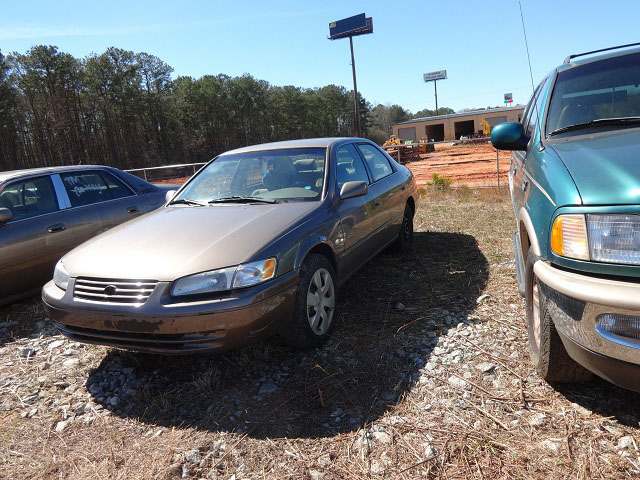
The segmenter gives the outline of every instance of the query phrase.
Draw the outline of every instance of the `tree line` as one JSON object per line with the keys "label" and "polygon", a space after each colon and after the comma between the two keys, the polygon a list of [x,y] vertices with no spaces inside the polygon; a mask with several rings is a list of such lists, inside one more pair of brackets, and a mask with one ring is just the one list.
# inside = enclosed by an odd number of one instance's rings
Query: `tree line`
{"label": "tree line", "polygon": [[[103,53],[79,59],[52,46],[35,46],[25,53],[0,54],[0,170],[6,170],[72,164],[104,164],[123,169],[177,163],[203,162],[226,150],[251,144],[299,138],[355,135],[353,92],[341,86],[330,85],[319,88],[279,87],[250,76],[206,75],[197,79],[187,76],[172,77],[173,69],[156,56],[111,47]],[[393,123],[434,113],[424,110],[413,114],[399,106],[372,105],[359,95],[360,114],[365,136],[380,143],[389,137]],[[452,113],[452,109],[439,109],[439,114]]]}

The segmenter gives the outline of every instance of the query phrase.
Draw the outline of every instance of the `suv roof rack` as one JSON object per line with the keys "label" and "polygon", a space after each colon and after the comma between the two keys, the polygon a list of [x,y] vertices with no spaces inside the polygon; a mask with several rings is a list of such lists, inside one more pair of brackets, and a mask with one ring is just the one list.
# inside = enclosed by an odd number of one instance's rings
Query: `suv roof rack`
{"label": "suv roof rack", "polygon": [[573,54],[566,57],[563,63],[568,65],[572,59],[578,57],[602,52],[607,51],[623,48],[640,45],[640,41],[639,43],[635,43],[606,48],[577,54]]}

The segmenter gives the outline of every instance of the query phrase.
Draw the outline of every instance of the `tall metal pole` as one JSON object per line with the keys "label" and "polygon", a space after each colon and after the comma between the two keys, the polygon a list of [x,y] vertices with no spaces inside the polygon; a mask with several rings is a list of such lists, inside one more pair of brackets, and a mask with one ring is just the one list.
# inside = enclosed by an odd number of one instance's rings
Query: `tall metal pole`
{"label": "tall metal pole", "polygon": [[434,80],[435,101],[436,111],[436,116],[438,116],[438,108],[437,91],[437,80]]}
{"label": "tall metal pole", "polygon": [[356,132],[358,137],[361,137],[361,129],[359,111],[358,93],[357,89],[356,74],[353,44],[352,36],[349,36],[350,41],[351,59],[352,69],[354,88],[354,102],[355,110]]}

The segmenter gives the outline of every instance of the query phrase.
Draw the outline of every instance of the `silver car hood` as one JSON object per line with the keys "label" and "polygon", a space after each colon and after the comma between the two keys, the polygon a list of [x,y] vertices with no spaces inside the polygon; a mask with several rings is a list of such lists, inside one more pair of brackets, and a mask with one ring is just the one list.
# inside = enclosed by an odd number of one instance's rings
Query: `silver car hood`
{"label": "silver car hood", "polygon": [[183,206],[164,207],[118,226],[80,245],[63,257],[64,266],[72,277],[80,276],[115,279],[144,279],[162,281],[172,281],[186,275],[239,264],[248,260],[262,248],[281,235],[288,225],[317,206],[318,202],[290,202],[292,203],[243,205],[239,204],[214,205],[205,207]]}

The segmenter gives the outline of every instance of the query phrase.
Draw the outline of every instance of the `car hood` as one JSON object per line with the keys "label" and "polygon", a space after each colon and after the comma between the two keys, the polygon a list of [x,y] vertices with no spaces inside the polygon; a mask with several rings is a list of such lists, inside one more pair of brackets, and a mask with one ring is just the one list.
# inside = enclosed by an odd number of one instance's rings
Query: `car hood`
{"label": "car hood", "polygon": [[577,138],[552,144],[552,148],[557,152],[569,171],[575,182],[584,205],[605,205],[640,204],[640,130],[634,129],[586,137],[582,136]]}
{"label": "car hood", "polygon": [[230,204],[201,207],[173,206],[160,209],[109,230],[74,249],[63,258],[64,266],[72,277],[83,276],[114,279],[144,279],[162,281],[172,281],[183,276],[213,269],[236,265],[246,261],[259,250],[281,235],[287,226],[319,204],[315,202],[291,202],[289,203],[246,205]]}

